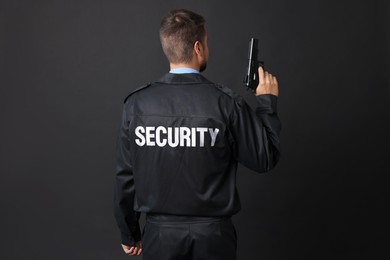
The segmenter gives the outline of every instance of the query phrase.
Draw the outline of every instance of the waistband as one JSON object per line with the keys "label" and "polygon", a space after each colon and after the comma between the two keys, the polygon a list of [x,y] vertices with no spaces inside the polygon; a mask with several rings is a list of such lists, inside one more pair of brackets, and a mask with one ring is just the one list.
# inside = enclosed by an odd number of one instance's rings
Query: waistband
{"label": "waistband", "polygon": [[146,221],[158,223],[199,223],[206,222],[227,221],[231,221],[231,216],[210,217],[200,216],[191,216],[177,215],[161,214],[151,213],[147,213],[146,216]]}

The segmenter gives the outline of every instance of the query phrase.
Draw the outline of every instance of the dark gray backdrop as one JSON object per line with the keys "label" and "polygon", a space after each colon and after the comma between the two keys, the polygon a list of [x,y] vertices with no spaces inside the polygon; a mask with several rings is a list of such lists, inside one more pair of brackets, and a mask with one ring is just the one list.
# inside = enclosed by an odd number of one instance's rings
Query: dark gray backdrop
{"label": "dark gray backdrop", "polygon": [[121,250],[118,231],[112,215],[112,190],[114,178],[114,149],[123,98],[132,90],[146,82],[157,79],[169,69],[159,44],[158,31],[160,19],[171,9],[181,7],[189,8],[205,16],[209,35],[210,61],[205,75],[212,80],[226,84],[253,104],[251,97],[241,85],[246,64],[248,41],[251,36],[260,38],[260,53],[270,71],[278,76],[280,84],[279,113],[283,123],[282,138],[283,155],[280,164],[269,174],[261,175],[239,167],[238,182],[242,203],[242,211],[234,217],[239,239],[238,250],[239,259],[376,259],[387,252],[389,226],[388,222],[389,126],[389,4],[384,1],[290,1],[286,0],[232,1],[137,1],[114,0],[42,1],[2,0],[0,4],[1,114],[0,143],[1,199],[1,259],[128,259]]}

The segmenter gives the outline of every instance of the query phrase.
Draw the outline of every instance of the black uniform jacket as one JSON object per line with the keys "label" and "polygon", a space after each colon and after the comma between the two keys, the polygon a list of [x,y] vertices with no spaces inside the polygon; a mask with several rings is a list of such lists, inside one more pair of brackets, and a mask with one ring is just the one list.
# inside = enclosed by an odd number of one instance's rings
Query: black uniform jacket
{"label": "black uniform jacket", "polygon": [[122,235],[122,244],[132,245],[142,239],[138,220],[141,212],[194,216],[230,216],[240,211],[240,202],[236,187],[236,171],[238,162],[258,173],[266,172],[275,166],[279,157],[279,141],[280,123],[276,110],[277,97],[269,94],[257,96],[257,107],[254,112],[242,98],[226,87],[211,82],[200,74],[174,74],[168,73],[160,80],[140,88],[129,95],[125,101],[120,130],[117,141],[116,166],[116,180],[114,201],[115,207],[115,216]]}

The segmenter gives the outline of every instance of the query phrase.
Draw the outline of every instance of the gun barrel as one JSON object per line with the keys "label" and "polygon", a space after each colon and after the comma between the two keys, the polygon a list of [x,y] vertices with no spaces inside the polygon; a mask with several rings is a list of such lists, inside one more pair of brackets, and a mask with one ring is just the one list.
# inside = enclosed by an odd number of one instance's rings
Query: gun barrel
{"label": "gun barrel", "polygon": [[255,38],[251,38],[250,42],[249,43],[249,52],[248,56],[249,60],[257,59],[256,60],[257,62],[258,50],[257,48],[258,44],[258,40]]}
{"label": "gun barrel", "polygon": [[245,86],[253,91],[255,90],[258,84],[258,64],[259,66],[258,59],[258,40],[255,38],[251,38],[249,44],[248,61],[248,65],[247,74],[244,81]]}

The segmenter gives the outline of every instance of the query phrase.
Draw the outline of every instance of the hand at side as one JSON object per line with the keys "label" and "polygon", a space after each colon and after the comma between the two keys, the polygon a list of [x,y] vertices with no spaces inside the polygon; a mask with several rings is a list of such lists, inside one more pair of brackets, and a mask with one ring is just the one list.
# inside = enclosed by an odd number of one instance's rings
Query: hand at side
{"label": "hand at side", "polygon": [[139,256],[142,252],[142,242],[140,241],[138,242],[137,242],[135,246],[130,246],[122,244],[121,244],[123,249],[126,254],[133,256]]}

